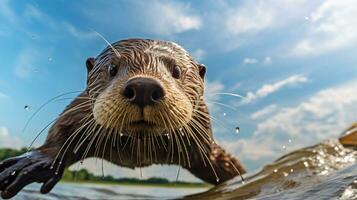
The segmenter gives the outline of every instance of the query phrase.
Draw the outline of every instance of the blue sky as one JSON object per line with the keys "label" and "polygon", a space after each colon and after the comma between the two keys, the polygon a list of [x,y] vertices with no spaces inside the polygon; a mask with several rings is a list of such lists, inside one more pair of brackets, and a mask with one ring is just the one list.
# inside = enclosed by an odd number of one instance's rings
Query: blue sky
{"label": "blue sky", "polygon": [[[344,128],[357,119],[357,55],[357,4],[354,0],[331,1],[286,0],[228,1],[104,1],[47,1],[43,0],[17,1],[2,0],[0,7],[0,147],[17,147],[28,145],[38,131],[58,115],[68,102],[68,98],[54,102],[44,108],[35,118],[24,133],[22,129],[27,120],[42,103],[61,93],[83,90],[85,86],[86,72],[84,63],[87,57],[96,55],[107,45],[92,30],[99,32],[112,42],[131,37],[140,37],[174,41],[186,48],[195,58],[207,66],[206,97],[212,114],[216,120],[214,124],[215,136],[219,142],[235,155],[240,158],[250,172],[257,169],[288,151],[315,143],[325,139],[337,137]],[[146,176],[154,176],[159,172],[170,178],[175,177],[176,168],[168,167],[153,167],[145,169]],[[138,176],[137,171],[123,170],[108,165],[107,171],[118,176]],[[215,94],[227,92],[239,94],[246,98],[241,98]],[[194,179],[184,172],[181,178],[189,180]],[[217,102],[233,106],[236,110],[217,104]],[[240,126],[241,133],[235,133],[235,126]],[[45,138],[45,133],[36,144],[41,144]],[[95,171],[100,165],[89,165]],[[29,110],[24,109],[25,104],[31,106]]]}

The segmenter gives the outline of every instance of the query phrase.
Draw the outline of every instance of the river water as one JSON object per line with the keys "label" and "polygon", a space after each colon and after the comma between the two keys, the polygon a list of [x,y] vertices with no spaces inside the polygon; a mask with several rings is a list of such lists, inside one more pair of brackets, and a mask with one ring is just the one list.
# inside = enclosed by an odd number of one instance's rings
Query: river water
{"label": "river water", "polygon": [[290,153],[280,158],[271,164],[266,166],[260,171],[254,174],[247,175],[244,182],[238,178],[212,188],[208,192],[206,188],[175,188],[153,187],[122,186],[60,183],[50,194],[46,195],[39,194],[39,185],[35,184],[31,185],[18,195],[15,199],[108,199],[219,199],[262,199],[266,200],[285,199],[301,199],[305,200],[314,199],[337,199],[342,200],[357,199],[357,151],[351,149],[345,148],[336,141],[327,141],[318,145],[298,150]]}

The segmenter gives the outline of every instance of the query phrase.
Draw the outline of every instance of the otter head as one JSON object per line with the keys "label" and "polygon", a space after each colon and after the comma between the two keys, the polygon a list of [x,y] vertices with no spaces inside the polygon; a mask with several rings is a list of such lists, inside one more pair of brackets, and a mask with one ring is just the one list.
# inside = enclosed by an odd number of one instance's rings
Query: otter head
{"label": "otter head", "polygon": [[168,134],[187,129],[188,125],[192,120],[194,115],[203,99],[203,79],[205,72],[205,67],[195,62],[189,54],[181,47],[175,43],[162,41],[139,39],[130,39],[117,42],[108,47],[96,58],[89,58],[86,63],[88,71],[87,91],[93,102],[92,110],[95,121],[106,129],[129,136],[134,135],[140,137],[152,136],[159,134]]}

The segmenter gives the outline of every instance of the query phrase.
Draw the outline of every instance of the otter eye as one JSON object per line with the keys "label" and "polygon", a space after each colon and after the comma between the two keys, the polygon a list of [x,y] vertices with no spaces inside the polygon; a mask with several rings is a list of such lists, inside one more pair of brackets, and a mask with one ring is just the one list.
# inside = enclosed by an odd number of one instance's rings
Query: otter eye
{"label": "otter eye", "polygon": [[179,79],[181,74],[181,72],[179,66],[175,65],[174,66],[172,70],[172,75],[175,79]]}
{"label": "otter eye", "polygon": [[113,64],[110,64],[108,70],[111,77],[117,76],[116,75],[118,71],[118,69],[117,65]]}

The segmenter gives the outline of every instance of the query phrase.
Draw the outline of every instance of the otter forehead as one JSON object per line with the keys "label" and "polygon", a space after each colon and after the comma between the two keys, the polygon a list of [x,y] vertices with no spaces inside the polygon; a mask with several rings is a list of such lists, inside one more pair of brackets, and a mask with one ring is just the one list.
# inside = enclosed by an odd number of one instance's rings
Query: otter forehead
{"label": "otter forehead", "polygon": [[127,39],[125,40],[121,40],[112,44],[104,49],[99,55],[96,60],[100,63],[105,63],[109,61],[114,57],[118,57],[120,53],[120,58],[132,61],[137,62],[136,64],[146,65],[151,61],[157,59],[163,59],[176,62],[185,66],[186,68],[191,66],[195,68],[194,61],[193,59],[185,49],[179,45],[173,42],[167,41],[156,40],[146,39]]}

